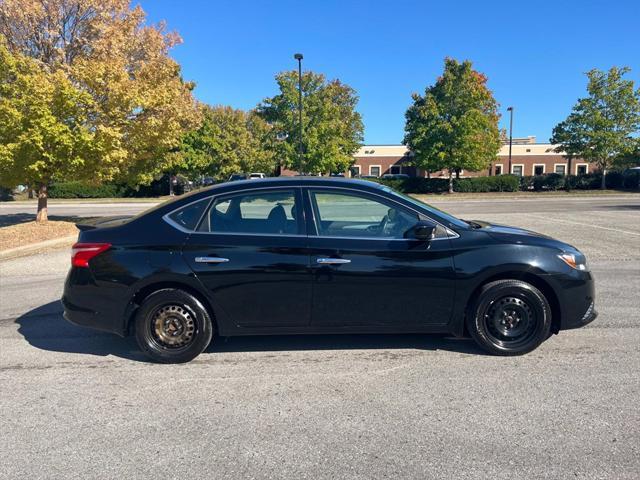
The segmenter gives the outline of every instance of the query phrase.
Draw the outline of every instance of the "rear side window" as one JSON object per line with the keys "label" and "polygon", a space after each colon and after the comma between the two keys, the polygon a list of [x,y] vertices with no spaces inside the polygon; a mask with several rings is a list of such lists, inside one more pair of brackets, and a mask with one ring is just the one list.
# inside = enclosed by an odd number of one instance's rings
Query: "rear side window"
{"label": "rear side window", "polygon": [[277,190],[272,191],[241,193],[217,198],[207,213],[198,230],[202,232],[221,233],[256,234],[298,234],[298,223],[295,190]]}
{"label": "rear side window", "polygon": [[207,198],[185,206],[169,214],[168,217],[174,224],[184,229],[194,231],[211,198]]}

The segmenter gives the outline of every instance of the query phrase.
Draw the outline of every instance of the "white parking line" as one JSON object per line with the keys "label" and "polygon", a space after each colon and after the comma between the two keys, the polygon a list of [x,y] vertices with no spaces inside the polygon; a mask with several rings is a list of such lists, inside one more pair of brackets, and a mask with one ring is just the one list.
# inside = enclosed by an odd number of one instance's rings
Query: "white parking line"
{"label": "white parking line", "polygon": [[544,216],[533,214],[527,213],[521,215],[531,217],[548,221],[553,221],[561,223],[567,223],[599,229],[611,231],[636,236],[640,236],[640,232],[633,232],[625,230],[595,225],[588,223],[576,222],[574,221],[556,218],[552,218],[551,216]]}

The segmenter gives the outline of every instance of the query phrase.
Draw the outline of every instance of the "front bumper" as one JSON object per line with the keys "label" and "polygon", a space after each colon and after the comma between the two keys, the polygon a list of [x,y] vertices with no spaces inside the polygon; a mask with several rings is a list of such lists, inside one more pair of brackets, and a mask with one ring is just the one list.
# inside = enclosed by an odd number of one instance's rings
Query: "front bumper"
{"label": "front bumper", "polygon": [[595,320],[598,314],[595,305],[595,283],[591,272],[573,270],[567,274],[555,274],[549,276],[549,281],[553,284],[553,288],[558,298],[561,319],[560,324],[560,330],[564,330],[578,328],[586,325]]}

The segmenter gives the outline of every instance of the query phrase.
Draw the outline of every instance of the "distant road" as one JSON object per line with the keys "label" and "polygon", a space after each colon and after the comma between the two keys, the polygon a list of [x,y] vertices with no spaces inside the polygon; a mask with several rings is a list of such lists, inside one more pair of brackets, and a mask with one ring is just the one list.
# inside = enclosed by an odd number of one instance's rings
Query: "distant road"
{"label": "distant road", "polygon": [[[463,200],[439,198],[434,200],[428,200],[432,205],[456,215],[474,215],[478,220],[484,214],[514,213],[514,210],[530,213],[577,212],[585,210],[608,210],[620,208],[640,208],[640,194],[632,195],[575,196],[567,197],[499,198],[493,197]],[[49,203],[49,216],[88,217],[119,215],[133,215],[150,208],[158,204],[151,202],[121,202],[117,203],[83,202],[57,202],[53,199]],[[0,217],[31,215],[35,213],[36,207],[36,202],[6,202],[0,204]],[[8,219],[4,218],[4,225]]]}

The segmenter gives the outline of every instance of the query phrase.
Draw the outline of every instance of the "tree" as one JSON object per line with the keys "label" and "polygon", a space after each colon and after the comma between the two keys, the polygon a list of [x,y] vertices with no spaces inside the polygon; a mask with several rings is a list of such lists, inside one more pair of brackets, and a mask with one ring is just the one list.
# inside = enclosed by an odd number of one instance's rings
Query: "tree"
{"label": "tree", "polygon": [[37,221],[47,221],[46,199],[47,185],[52,178],[61,178],[84,171],[86,176],[92,175],[86,168],[86,158],[100,157],[101,132],[93,131],[87,126],[93,100],[88,94],[77,89],[61,71],[52,73],[45,71],[34,59],[10,54],[0,35],[0,184],[12,186],[27,182],[40,185]]}
{"label": "tree", "polygon": [[206,105],[202,107],[202,122],[199,128],[188,133],[183,137],[180,147],[170,155],[174,170],[187,174],[206,175],[225,178],[234,173],[243,172],[265,172],[270,173],[275,170],[275,157],[273,151],[266,147],[270,133],[270,128],[265,121],[253,112],[246,112],[226,106],[211,107]]}
{"label": "tree", "polygon": [[[148,26],[144,24],[145,15],[140,7],[130,9],[128,0],[3,0],[0,4],[0,35],[4,35],[7,49],[15,58],[30,57],[43,76],[59,85],[71,85],[82,103],[72,107],[83,112],[81,127],[90,133],[86,149],[70,149],[76,156],[55,155],[58,160],[53,162],[45,145],[41,158],[32,157],[30,165],[14,161],[14,168],[24,164],[23,170],[12,172],[12,178],[22,178],[30,184],[39,183],[39,212],[46,207],[46,185],[64,170],[67,178],[84,179],[90,171],[90,179],[96,182],[115,179],[132,183],[150,181],[155,173],[162,170],[166,152],[177,146],[182,135],[198,123],[198,113],[192,95],[193,84],[183,81],[178,64],[168,56],[168,51],[181,40],[176,34],[165,32],[164,25]],[[55,116],[59,110],[51,109],[56,122],[67,125],[67,119]],[[36,171],[40,172],[34,177],[28,176]],[[69,168],[60,166],[66,162]]]}
{"label": "tree", "polygon": [[473,69],[470,61],[460,63],[453,59],[446,58],[443,75],[431,86],[426,89],[424,95],[413,94],[413,103],[408,109],[405,115],[406,121],[404,142],[414,154],[414,165],[430,172],[448,168],[450,174],[449,191],[453,191],[452,175],[462,169],[477,171],[487,168],[495,158],[501,145],[498,124],[497,104],[491,92],[486,85],[487,77]]}
{"label": "tree", "polygon": [[[294,71],[281,72],[276,77],[280,93],[273,97],[265,99],[257,108],[257,114],[271,125],[272,144],[277,156],[285,167],[292,168],[300,172],[317,173],[344,172],[353,164],[353,155],[363,142],[363,124],[360,114],[355,110],[358,100],[355,90],[338,80],[326,81],[324,75],[306,71],[302,77],[303,107],[303,154],[301,160],[298,148],[300,138],[298,108],[298,73]],[[277,142],[272,140],[277,136],[285,139]]]}
{"label": "tree", "polygon": [[623,79],[624,75],[629,72],[629,68],[612,67],[607,73],[596,69],[587,72],[588,82],[587,88],[588,96],[578,100],[569,116],[555,127],[550,141],[558,145],[556,151],[564,151],[569,158],[578,157],[590,162],[595,162],[602,173],[602,189],[606,188],[605,179],[607,171],[615,162],[632,156],[638,141],[636,137],[640,129],[640,89],[634,90],[634,81]]}

